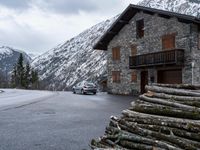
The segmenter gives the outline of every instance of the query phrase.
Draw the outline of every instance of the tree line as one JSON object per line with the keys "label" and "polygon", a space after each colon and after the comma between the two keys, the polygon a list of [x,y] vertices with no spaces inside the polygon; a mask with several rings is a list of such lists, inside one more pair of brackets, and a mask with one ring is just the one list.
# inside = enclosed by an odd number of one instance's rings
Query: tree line
{"label": "tree line", "polygon": [[16,88],[33,89],[38,89],[39,87],[39,81],[38,72],[32,68],[28,62],[25,65],[24,60],[24,59],[22,54],[21,53],[17,62],[14,66],[13,70],[11,74],[11,86],[12,88]]}
{"label": "tree line", "polygon": [[26,64],[25,62],[22,54],[21,53],[16,63],[13,68],[13,69],[9,76],[8,74],[6,75],[2,72],[0,72],[0,87],[3,88],[14,88],[31,89],[41,89],[42,85],[40,79],[39,81],[38,72],[32,68],[28,62]]}

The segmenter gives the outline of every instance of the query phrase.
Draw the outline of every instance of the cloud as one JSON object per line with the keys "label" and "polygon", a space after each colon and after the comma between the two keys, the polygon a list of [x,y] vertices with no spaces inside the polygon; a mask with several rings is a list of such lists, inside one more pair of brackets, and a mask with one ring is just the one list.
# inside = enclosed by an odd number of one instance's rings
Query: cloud
{"label": "cloud", "polygon": [[124,3],[137,1],[139,0],[103,0],[99,1],[93,0],[0,0],[0,5],[13,9],[21,10],[25,10],[30,8],[34,6],[42,9],[48,11],[53,11],[54,13],[69,14],[77,14],[81,12],[81,11],[88,12],[92,12],[101,11],[102,13],[105,12],[112,11],[114,7],[119,7]]}
{"label": "cloud", "polygon": [[111,1],[103,0],[99,1],[93,0],[84,0],[80,1],[76,0],[5,0],[0,0],[0,45],[11,46],[15,48],[23,49],[30,53],[31,52],[42,53],[67,40],[75,36],[83,31],[88,28],[100,22],[115,16],[124,10],[130,2],[134,0],[109,0]]}
{"label": "cloud", "polygon": [[81,11],[85,11],[89,12],[94,11],[97,9],[97,6],[94,0],[80,0],[82,1],[78,0],[54,0],[48,1],[50,0],[45,0],[46,3],[45,8],[51,10],[52,10],[59,13],[76,14],[80,12]]}
{"label": "cloud", "polygon": [[0,4],[9,8],[16,9],[26,9],[30,6],[30,2],[32,1],[29,0],[0,0]]}
{"label": "cloud", "polygon": [[[0,0],[0,5],[2,5],[8,8],[19,10],[29,9],[29,8],[33,6],[44,9],[44,10],[53,11],[59,13],[76,14],[80,12],[80,11],[84,11],[89,12],[94,11],[98,9],[98,3],[100,3],[95,1],[95,0],[58,0]],[[105,0],[101,0],[105,2],[107,1]]]}

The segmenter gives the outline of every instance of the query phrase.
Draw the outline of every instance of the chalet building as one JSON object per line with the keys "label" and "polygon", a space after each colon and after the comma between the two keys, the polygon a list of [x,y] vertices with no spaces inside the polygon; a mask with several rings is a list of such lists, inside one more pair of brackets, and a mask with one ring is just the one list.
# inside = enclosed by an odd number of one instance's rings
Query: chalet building
{"label": "chalet building", "polygon": [[191,16],[155,9],[134,5],[129,5],[128,7],[119,17],[95,45],[93,49],[103,50],[107,50],[108,58],[107,67],[108,71],[107,84],[109,93],[118,94],[137,94],[145,92],[145,84],[152,83],[177,84],[181,83],[190,84],[200,84],[200,19]]}

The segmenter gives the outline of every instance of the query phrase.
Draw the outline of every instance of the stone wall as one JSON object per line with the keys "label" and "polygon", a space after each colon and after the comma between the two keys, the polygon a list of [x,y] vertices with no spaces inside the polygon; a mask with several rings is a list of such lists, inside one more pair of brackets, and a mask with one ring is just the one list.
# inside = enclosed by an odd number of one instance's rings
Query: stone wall
{"label": "stone wall", "polygon": [[[198,27],[197,25],[193,25],[192,27],[191,25],[191,33],[192,31],[191,38],[191,54],[192,62],[194,62],[193,73],[193,84],[200,84],[200,49],[198,47],[198,38],[200,37],[198,37],[200,33],[199,34],[200,30],[199,32]],[[191,65],[191,62],[190,63]],[[192,65],[191,66],[192,68]]]}
{"label": "stone wall", "polygon": [[[180,48],[185,49],[185,65],[182,69],[183,73],[182,78],[184,83],[192,83],[192,71],[191,62],[195,57],[196,62],[200,63],[199,59],[200,57],[199,51],[197,49],[197,27],[194,25],[187,24],[179,22],[176,18],[172,18],[168,19],[160,17],[156,15],[151,15],[140,12],[134,16],[131,20],[113,39],[108,46],[108,92],[115,94],[138,94],[140,91],[140,72],[143,70],[137,70],[137,82],[131,82],[131,72],[134,71],[129,69],[129,57],[131,53],[131,45],[137,45],[137,54],[142,54],[160,51],[162,50],[162,36],[168,34],[172,33],[176,33],[176,48]],[[145,25],[144,37],[140,39],[136,39],[136,21],[144,18],[144,27]],[[121,58],[120,61],[112,61],[112,47],[120,47]],[[112,71],[121,71],[121,83],[112,83]],[[156,83],[157,79],[157,70],[153,69],[148,69],[149,73],[149,82],[151,76],[154,76]],[[195,74],[200,73],[200,67],[196,67],[194,72]],[[200,83],[200,78],[196,76],[194,81]]]}

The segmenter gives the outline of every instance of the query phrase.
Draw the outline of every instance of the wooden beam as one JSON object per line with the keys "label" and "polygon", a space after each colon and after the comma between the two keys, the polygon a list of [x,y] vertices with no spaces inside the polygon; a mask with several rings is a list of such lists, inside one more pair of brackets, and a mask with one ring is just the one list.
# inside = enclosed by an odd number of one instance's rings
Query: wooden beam
{"label": "wooden beam", "polygon": [[124,20],[120,20],[117,22],[127,24],[130,22]]}
{"label": "wooden beam", "polygon": [[166,14],[159,14],[158,12],[158,16],[169,19],[171,18],[171,16]]}
{"label": "wooden beam", "polygon": [[157,13],[150,11],[144,11],[146,10],[142,11],[147,14],[153,15]]}
{"label": "wooden beam", "polygon": [[117,32],[109,31],[108,34],[115,34],[113,35],[117,34]]}

